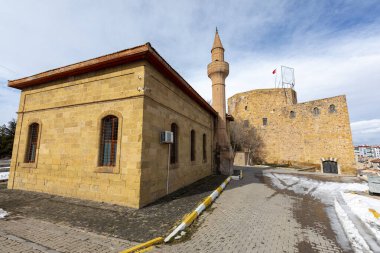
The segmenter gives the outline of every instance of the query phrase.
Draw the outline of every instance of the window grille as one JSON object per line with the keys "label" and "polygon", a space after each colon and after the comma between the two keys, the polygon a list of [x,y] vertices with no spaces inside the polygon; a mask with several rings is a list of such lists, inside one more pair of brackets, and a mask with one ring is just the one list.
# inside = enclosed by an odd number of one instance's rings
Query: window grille
{"label": "window grille", "polygon": [[203,134],[203,161],[205,162],[207,161],[207,157],[206,144],[206,134]]}
{"label": "window grille", "polygon": [[193,130],[191,130],[191,161],[195,161],[195,131]]}
{"label": "window grille", "polygon": [[117,143],[118,137],[118,118],[114,116],[106,116],[106,117],[102,119],[101,145],[100,150],[100,166],[115,166],[116,164]]}
{"label": "window grille", "polygon": [[263,126],[265,126],[269,123],[268,122],[267,118],[263,118]]}
{"label": "window grille", "polygon": [[170,163],[173,164],[177,163],[178,161],[178,126],[174,123],[172,123],[171,126],[171,132],[173,132],[173,144],[169,144],[171,145],[170,150]]}
{"label": "window grille", "polygon": [[35,161],[37,149],[38,139],[39,128],[39,124],[38,123],[34,123],[29,126],[29,133],[28,146],[26,156],[26,161],[24,162],[30,163],[34,163]]}

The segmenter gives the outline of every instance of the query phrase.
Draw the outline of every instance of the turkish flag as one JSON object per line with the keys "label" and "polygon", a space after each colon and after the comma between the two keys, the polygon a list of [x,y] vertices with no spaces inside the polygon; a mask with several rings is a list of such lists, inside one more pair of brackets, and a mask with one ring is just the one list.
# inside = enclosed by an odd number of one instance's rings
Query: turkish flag
{"label": "turkish flag", "polygon": [[276,70],[275,68],[272,72],[272,74],[276,74]]}

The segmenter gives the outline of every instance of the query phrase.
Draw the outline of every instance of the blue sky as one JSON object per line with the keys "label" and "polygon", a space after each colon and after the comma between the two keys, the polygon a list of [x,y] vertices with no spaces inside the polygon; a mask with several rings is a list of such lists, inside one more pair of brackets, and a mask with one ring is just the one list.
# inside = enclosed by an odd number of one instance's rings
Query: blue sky
{"label": "blue sky", "polygon": [[15,117],[20,92],[6,87],[6,80],[27,76],[43,71],[149,42],[206,100],[211,100],[211,86],[205,69],[210,60],[210,50],[216,25],[226,51],[226,59],[230,64],[230,74],[227,80],[227,97],[236,93],[257,88],[269,88],[274,86],[272,70],[281,64],[295,68],[296,88],[300,102],[343,94],[347,94],[354,144],[380,144],[380,106],[379,99],[380,71],[380,1],[326,1],[183,1],[58,1],[0,1],[0,96],[0,125]]}

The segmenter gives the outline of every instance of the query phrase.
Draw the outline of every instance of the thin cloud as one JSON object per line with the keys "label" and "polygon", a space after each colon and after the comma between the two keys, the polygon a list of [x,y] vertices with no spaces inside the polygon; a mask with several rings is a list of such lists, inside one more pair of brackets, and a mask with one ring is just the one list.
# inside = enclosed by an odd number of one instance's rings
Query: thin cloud
{"label": "thin cloud", "polygon": [[357,144],[379,145],[380,143],[378,140],[378,136],[380,135],[380,119],[371,119],[373,120],[369,120],[359,121],[351,123],[351,127],[354,140],[360,140],[360,142],[356,141],[353,141]]}
{"label": "thin cloud", "polygon": [[[230,76],[226,79],[227,96],[240,92],[257,88],[273,87],[273,76],[271,72],[276,65],[287,65],[295,68],[296,80],[296,88],[300,101],[322,98],[346,93],[348,102],[351,120],[355,122],[380,118],[380,106],[375,88],[379,85],[380,75],[378,71],[380,64],[380,25],[379,17],[380,7],[377,1],[369,0],[364,2],[346,1],[299,1],[295,0],[251,1],[253,0],[219,2],[215,1],[111,1],[41,1],[11,1],[3,3],[0,12],[0,33],[6,36],[6,40],[0,40],[0,64],[18,73],[6,73],[0,69],[0,78],[11,79],[30,75],[50,69],[142,44],[149,41],[168,62],[208,101],[211,97],[211,82],[207,76],[207,65],[210,61],[210,52],[215,26],[218,26],[226,53],[226,59],[230,64]],[[20,93],[16,90],[9,91],[3,84],[0,88],[0,123],[5,123],[15,116]],[[367,141],[359,135],[354,135],[355,142]],[[380,137],[373,136],[374,141],[380,143]]]}

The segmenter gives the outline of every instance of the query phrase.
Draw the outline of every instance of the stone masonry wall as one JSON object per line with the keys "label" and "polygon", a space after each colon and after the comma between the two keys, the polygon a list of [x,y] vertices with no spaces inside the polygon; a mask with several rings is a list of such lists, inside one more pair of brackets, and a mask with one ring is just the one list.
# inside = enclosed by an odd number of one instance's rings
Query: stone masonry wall
{"label": "stone masonry wall", "polygon": [[[213,128],[213,116],[202,108],[185,94],[176,86],[170,81],[164,77],[155,69],[147,63],[145,69],[145,93],[144,110],[142,167],[141,184],[141,206],[145,205],[162,196],[166,195],[166,190],[168,167],[168,144],[160,144],[159,139],[159,133],[166,130],[170,131],[172,122],[178,124],[178,164],[170,164],[169,181],[169,192],[172,192],[191,183],[211,174],[212,172],[212,158],[213,137],[214,133]],[[190,154],[190,131],[195,129],[195,161],[191,161]],[[206,143],[207,158],[204,162],[202,150],[203,134],[206,134]]]}
{"label": "stone masonry wall", "polygon": [[[264,90],[255,90],[248,92],[237,94],[228,99],[229,111],[237,120],[247,120],[256,128],[264,143],[264,156],[266,163],[275,163],[279,164],[284,163],[296,165],[311,165],[321,169],[322,159],[337,159],[338,165],[339,173],[348,174],[356,174],[352,139],[347,105],[345,96],[340,96],[301,103],[296,103],[297,100],[295,92],[289,89],[266,89]],[[335,105],[336,111],[331,113],[328,106]],[[316,115],[313,114],[313,108],[318,108],[320,113]],[[263,118],[267,118],[267,125],[263,126]],[[295,112],[295,117],[290,116],[291,111]]]}
{"label": "stone masonry wall", "polygon": [[[44,84],[24,90],[21,95],[17,125],[8,188],[36,191],[66,196],[120,204],[135,207],[140,207],[140,187],[143,109],[143,94],[136,88],[144,85],[144,69],[140,62],[111,68]],[[98,167],[98,162],[100,135],[100,123],[102,118],[110,114],[119,117],[119,128],[116,166],[107,168]],[[29,125],[34,122],[40,123],[39,143],[35,163],[24,163],[27,145],[28,131]]]}

